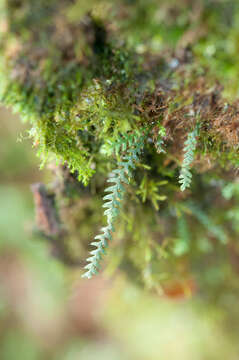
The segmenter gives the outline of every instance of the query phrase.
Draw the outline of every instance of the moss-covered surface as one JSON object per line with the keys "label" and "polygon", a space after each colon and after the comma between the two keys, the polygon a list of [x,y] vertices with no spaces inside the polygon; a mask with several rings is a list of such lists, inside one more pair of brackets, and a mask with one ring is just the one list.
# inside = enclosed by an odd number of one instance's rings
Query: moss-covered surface
{"label": "moss-covered surface", "polygon": [[[138,133],[147,130],[147,141],[133,180],[127,187],[127,196],[108,259],[110,274],[119,266],[135,280],[155,289],[174,278],[189,285],[192,276],[199,287],[205,283],[220,286],[220,281],[227,282],[237,270],[230,257],[239,257],[236,241],[238,234],[237,172],[238,160],[238,84],[237,47],[239,11],[237,1],[204,0],[200,2],[190,1],[104,1],[45,1],[27,0],[20,2],[11,0],[1,3],[1,101],[21,114],[22,118],[32,124],[29,133],[43,162],[56,159],[59,165],[57,180],[51,186],[51,191],[55,192],[60,216],[68,234],[64,239],[71,253],[84,260],[90,242],[99,229],[102,221],[101,201],[108,173],[117,166],[120,156],[114,156],[112,147],[123,133]],[[184,154],[183,147],[188,134],[198,123],[200,127],[192,173],[192,188],[182,194],[178,178]],[[87,186],[79,185],[78,180]]]}

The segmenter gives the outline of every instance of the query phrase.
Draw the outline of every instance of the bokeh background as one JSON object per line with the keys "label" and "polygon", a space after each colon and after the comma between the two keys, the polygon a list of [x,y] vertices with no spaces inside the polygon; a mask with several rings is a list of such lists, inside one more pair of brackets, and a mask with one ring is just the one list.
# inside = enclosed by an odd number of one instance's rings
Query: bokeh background
{"label": "bokeh background", "polygon": [[49,359],[62,360],[104,360],[147,360],[170,359],[185,360],[238,359],[239,350],[238,337],[239,320],[235,298],[225,288],[227,308],[199,296],[196,290],[187,292],[176,285],[167,293],[156,292],[151,293],[129,282],[122,273],[111,279],[99,276],[90,281],[81,279],[78,268],[69,268],[51,256],[48,244],[34,234],[34,206],[30,185],[41,180],[47,180],[50,176],[49,170],[39,171],[39,163],[31,143],[27,138],[26,127],[10,111],[2,108],[0,114],[1,119],[0,144],[0,327],[0,360],[45,360]]}

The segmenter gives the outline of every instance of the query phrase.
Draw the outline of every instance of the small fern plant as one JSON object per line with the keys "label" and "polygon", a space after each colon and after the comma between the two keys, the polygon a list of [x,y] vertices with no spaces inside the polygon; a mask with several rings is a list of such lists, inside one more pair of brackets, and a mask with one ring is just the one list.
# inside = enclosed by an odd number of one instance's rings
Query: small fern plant
{"label": "small fern plant", "polygon": [[128,184],[133,175],[132,170],[134,170],[138,161],[144,145],[145,139],[145,135],[126,134],[118,139],[114,147],[114,153],[117,155],[121,154],[121,160],[118,164],[118,168],[112,171],[107,181],[109,183],[114,184],[106,188],[107,195],[103,197],[104,203],[102,207],[106,209],[104,213],[107,219],[107,225],[101,228],[101,233],[95,237],[95,241],[90,244],[96,248],[90,252],[91,256],[87,259],[88,263],[85,267],[86,271],[82,276],[89,279],[98,273],[100,266],[100,262],[105,253],[108,246],[108,242],[112,239],[112,232],[114,232],[114,224],[119,213],[123,198],[126,190],[124,184]]}
{"label": "small fern plant", "polygon": [[180,188],[182,192],[183,191],[187,188],[189,188],[191,184],[192,176],[191,171],[190,171],[192,163],[194,159],[194,156],[197,144],[197,137],[199,134],[199,125],[197,124],[194,130],[189,133],[188,134],[187,139],[184,144],[184,157],[181,170],[179,177],[179,183],[181,184]]}

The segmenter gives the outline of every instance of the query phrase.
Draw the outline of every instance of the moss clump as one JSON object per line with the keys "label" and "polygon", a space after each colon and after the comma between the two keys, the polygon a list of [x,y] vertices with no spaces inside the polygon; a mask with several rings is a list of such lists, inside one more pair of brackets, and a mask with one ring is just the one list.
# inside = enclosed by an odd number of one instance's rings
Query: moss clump
{"label": "moss clump", "polygon": [[[62,219],[69,231],[69,250],[78,248],[83,259],[93,231],[97,233],[101,218],[100,205],[107,176],[114,168],[118,168],[127,148],[118,153],[115,149],[119,137],[134,134],[147,134],[143,151],[137,162],[135,172],[126,188],[127,195],[115,237],[117,249],[112,257],[111,271],[116,263],[131,276],[150,287],[157,287],[162,278],[168,279],[174,273],[177,277],[189,276],[193,262],[198,263],[203,253],[209,259],[213,247],[221,257],[223,245],[215,239],[235,239],[238,235],[232,218],[225,226],[219,225],[224,215],[228,213],[229,202],[221,194],[227,182],[233,184],[237,176],[234,166],[238,164],[238,101],[227,101],[222,95],[223,89],[216,76],[220,78],[219,63],[217,68],[211,68],[212,63],[203,52],[203,42],[212,41],[212,32],[197,33],[200,24],[211,29],[223,15],[220,11],[227,2],[221,1],[202,1],[198,9],[193,1],[168,4],[163,1],[92,1],[84,7],[82,1],[69,1],[53,2],[26,0],[20,3],[13,1],[6,2],[1,14],[4,26],[1,30],[1,100],[5,104],[12,107],[31,123],[30,135],[43,161],[54,158],[72,172],[72,177],[81,181],[88,188],[76,187],[76,195],[72,200],[68,186],[64,193],[55,186]],[[194,160],[189,165],[193,176],[190,189],[182,194],[178,180],[184,155],[183,149],[185,140],[197,123],[200,129],[198,134]],[[230,32],[229,28],[236,16],[231,9],[222,24],[226,31],[225,42],[229,44]],[[221,36],[220,30],[215,29],[215,44]],[[218,5],[218,11],[211,8],[214,3]],[[63,200],[67,191],[68,204]],[[65,180],[71,175],[63,174]],[[202,268],[198,265],[195,274]],[[102,6],[106,6],[107,12],[102,10]]]}

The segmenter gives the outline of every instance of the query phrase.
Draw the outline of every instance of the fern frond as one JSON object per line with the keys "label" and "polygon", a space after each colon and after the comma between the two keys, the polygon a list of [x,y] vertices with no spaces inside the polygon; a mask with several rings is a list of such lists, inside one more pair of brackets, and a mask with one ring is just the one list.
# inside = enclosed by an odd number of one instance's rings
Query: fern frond
{"label": "fern frond", "polygon": [[160,124],[159,123],[159,128],[158,135],[155,145],[156,149],[158,153],[166,153],[166,152],[163,147],[165,144],[163,139],[166,135],[166,129]]}
{"label": "fern frond", "polygon": [[191,183],[192,175],[190,169],[191,169],[191,165],[194,159],[194,155],[196,148],[197,142],[197,138],[199,131],[199,127],[200,126],[196,125],[195,129],[189,133],[187,139],[184,144],[184,157],[180,174],[179,179],[179,183],[181,184],[180,188],[183,192],[185,189],[190,187]]}
{"label": "fern frond", "polygon": [[98,273],[100,266],[100,262],[104,254],[110,240],[112,240],[112,233],[114,230],[114,223],[119,213],[125,191],[124,184],[128,184],[129,180],[132,176],[132,170],[134,170],[139,159],[139,156],[142,151],[144,143],[144,136],[142,135],[127,134],[119,138],[115,145],[114,149],[115,155],[123,154],[121,163],[119,161],[119,168],[113,170],[106,182],[114,184],[105,189],[108,194],[103,197],[104,202],[103,207],[105,209],[104,214],[107,219],[107,225],[101,229],[101,233],[95,237],[95,241],[90,244],[96,248],[90,252],[91,256],[87,259],[88,263],[85,267],[86,271],[82,276],[89,279],[94,275]]}

